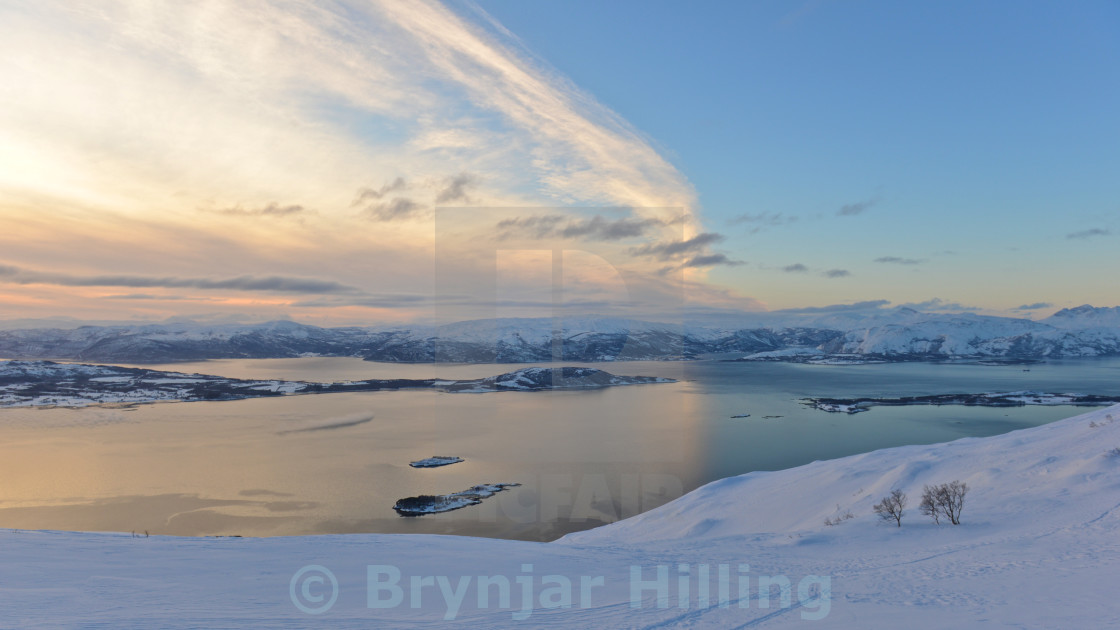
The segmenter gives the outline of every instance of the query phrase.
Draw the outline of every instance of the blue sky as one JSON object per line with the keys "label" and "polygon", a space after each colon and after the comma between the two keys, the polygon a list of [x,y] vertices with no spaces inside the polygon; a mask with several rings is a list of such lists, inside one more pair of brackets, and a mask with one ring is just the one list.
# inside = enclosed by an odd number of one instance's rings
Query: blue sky
{"label": "blue sky", "polygon": [[[483,0],[480,5],[543,58],[648,135],[696,187],[705,226],[728,235],[721,247],[752,264],[715,269],[710,278],[761,296],[771,305],[802,305],[809,291],[825,301],[884,298],[899,302],[937,297],[997,310],[1040,301],[1064,305],[1085,301],[1116,302],[1099,272],[1115,266],[1120,196],[1120,7],[1115,2],[959,2],[937,3],[859,2],[627,2]],[[797,272],[768,272],[763,269],[797,264],[813,269],[846,269],[852,275],[826,282]],[[835,216],[842,206],[874,201],[859,215]],[[923,260],[918,264],[873,263],[878,257]],[[760,220],[731,225],[728,221],[743,214]],[[1113,234],[1067,238],[1094,229]]]}
{"label": "blue sky", "polygon": [[[1120,210],[1120,9],[1116,2],[653,2],[396,0],[212,0],[204,4],[160,0],[0,3],[0,266],[0,319],[65,315],[89,319],[276,319],[332,324],[500,316],[550,316],[554,310],[552,251],[564,250],[564,308],[650,318],[671,315],[677,305],[716,310],[783,309],[873,301],[1039,317],[1066,306],[1118,304],[1113,285]],[[436,268],[455,270],[454,295],[442,288]],[[463,213],[441,223],[438,212],[456,207]]]}

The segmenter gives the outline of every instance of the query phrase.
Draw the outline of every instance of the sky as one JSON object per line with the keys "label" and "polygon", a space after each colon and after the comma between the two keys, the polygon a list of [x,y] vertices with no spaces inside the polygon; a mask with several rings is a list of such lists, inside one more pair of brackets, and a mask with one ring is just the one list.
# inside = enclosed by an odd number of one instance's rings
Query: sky
{"label": "sky", "polygon": [[857,304],[1037,317],[1080,303],[1114,306],[1120,209],[1120,8],[1115,2],[726,2],[448,1],[339,0],[313,3],[278,0],[0,2],[0,276],[0,319],[71,317],[86,320],[261,320],[285,318],[326,325],[596,313],[664,320],[685,313],[726,313]]}

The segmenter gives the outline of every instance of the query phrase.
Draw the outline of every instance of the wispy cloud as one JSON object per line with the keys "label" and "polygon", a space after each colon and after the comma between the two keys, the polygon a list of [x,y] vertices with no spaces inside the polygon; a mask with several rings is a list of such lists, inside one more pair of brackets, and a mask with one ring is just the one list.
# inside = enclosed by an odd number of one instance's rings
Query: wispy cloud
{"label": "wispy cloud", "polygon": [[[418,305],[431,304],[435,302],[435,298],[429,295],[409,294],[394,294],[382,293],[377,295],[331,296],[325,296],[291,302],[290,306],[300,308],[342,308],[356,306],[369,307],[381,309],[392,309],[414,307]],[[466,300],[470,296],[464,296],[456,299]]]}
{"label": "wispy cloud", "polygon": [[687,254],[704,251],[710,246],[725,239],[721,234],[708,232],[699,234],[689,239],[677,241],[647,244],[632,248],[628,251],[635,256],[648,256],[663,261],[675,259]]}
{"label": "wispy cloud", "polygon": [[750,226],[749,233],[752,234],[758,233],[768,227],[772,227],[790,224],[798,221],[800,217],[794,216],[787,216],[781,213],[764,213],[755,214],[747,213],[737,215],[728,221],[728,225],[736,225],[745,224]]}
{"label": "wispy cloud", "polygon": [[[651,148],[638,131],[559,75],[542,60],[526,55],[522,46],[500,28],[486,32],[476,27],[495,24],[488,18],[471,24],[438,3],[384,3],[379,8],[415,38],[428,66],[470,92],[473,101],[489,111],[500,112],[517,132],[519,139],[534,144],[534,165],[540,172],[540,182],[564,195],[591,196],[599,201],[644,207],[693,207],[694,194],[683,176]],[[513,138],[496,138],[503,143]]]}
{"label": "wispy cloud", "polygon": [[683,269],[702,268],[717,266],[737,266],[746,264],[745,261],[734,259],[722,253],[709,251],[710,246],[723,240],[724,236],[717,233],[702,233],[688,239],[651,243],[635,247],[629,248],[628,253],[637,258],[645,257],[664,262],[671,261],[675,263],[659,270],[660,275]]}
{"label": "wispy cloud", "polygon": [[495,227],[498,232],[497,238],[506,239],[517,236],[539,239],[552,237],[556,235],[558,225],[568,219],[565,215],[557,214],[549,214],[524,217],[516,217],[500,220]]}
{"label": "wispy cloud", "polygon": [[1110,230],[1099,228],[1094,228],[1066,234],[1066,239],[1086,239],[1098,236],[1106,236],[1111,234]]}
{"label": "wispy cloud", "polygon": [[316,279],[280,276],[242,276],[218,279],[210,278],[156,277],[136,275],[81,275],[35,271],[5,265],[0,267],[0,282],[22,285],[39,284],[75,287],[183,288],[273,292],[295,294],[321,294],[354,292],[358,289],[336,282]]}
{"label": "wispy cloud", "polygon": [[881,257],[874,259],[874,263],[906,265],[918,265],[927,262],[926,260],[922,259],[907,258],[891,256]]}
{"label": "wispy cloud", "polygon": [[[639,131],[533,54],[471,3],[442,4],[434,1],[346,0],[309,4],[275,0],[211,0],[205,3],[122,0],[75,7],[63,2],[0,3],[0,74],[8,85],[36,88],[9,91],[0,106],[0,198],[21,203],[3,211],[24,232],[0,234],[0,251],[26,267],[55,267],[51,254],[77,242],[57,268],[84,270],[81,274],[22,274],[19,280],[65,286],[121,286],[306,293],[345,292],[357,285],[371,293],[432,284],[428,266],[400,263],[394,274],[369,273],[376,262],[430,258],[433,245],[431,222],[437,204],[501,207],[595,206],[636,208],[631,218],[592,220],[565,212],[557,227],[573,238],[623,242],[633,234],[652,240],[689,239],[704,231],[692,214],[697,204],[692,184]],[[155,236],[187,233],[210,248],[190,251],[173,241],[168,259],[153,255]],[[674,257],[677,264],[732,263],[700,248]],[[341,277],[344,282],[258,274],[278,263],[314,276]],[[633,263],[653,275],[662,262],[651,257]],[[10,275],[4,279],[11,293],[31,297]],[[29,223],[50,239],[27,238]],[[114,273],[129,268],[149,270],[150,275]],[[229,230],[236,217],[245,217],[244,229]],[[74,312],[74,304],[58,301],[59,312]]]}
{"label": "wispy cloud", "polygon": [[362,211],[365,216],[376,221],[392,221],[416,217],[425,209],[423,205],[410,199],[402,197],[397,197],[387,202],[375,203],[368,206]]}
{"label": "wispy cloud", "polygon": [[732,259],[724,254],[720,253],[713,253],[704,255],[696,256],[683,263],[682,267],[691,268],[708,267],[720,265],[733,266],[737,266],[747,264],[743,261]]}
{"label": "wispy cloud", "polygon": [[456,202],[469,202],[470,198],[467,194],[467,189],[477,182],[477,177],[471,174],[466,173],[462,173],[450,179],[442,190],[441,189],[436,198],[436,204],[442,204]]}
{"label": "wispy cloud", "polygon": [[596,241],[615,241],[648,236],[653,229],[671,225],[675,222],[654,218],[641,218],[627,217],[612,219],[597,215],[586,219],[575,218],[559,214],[546,214],[533,216],[504,219],[496,223],[497,237],[501,241],[517,236],[538,239],[552,238],[581,239]]}
{"label": "wispy cloud", "polygon": [[404,189],[407,185],[403,178],[398,177],[394,180],[376,189],[369,187],[364,187],[359,189],[357,195],[351,205],[356,206],[362,203],[372,200],[379,200],[389,193]]}
{"label": "wispy cloud", "polygon": [[1046,302],[1034,302],[1036,303],[1024,304],[1014,308],[1013,310],[1020,311],[1028,311],[1051,308],[1054,306],[1052,303]]}
{"label": "wispy cloud", "polygon": [[241,206],[236,206],[212,210],[216,213],[231,216],[253,216],[276,217],[284,217],[304,214],[311,212],[302,205],[282,205],[275,203],[271,203],[261,207],[249,208],[245,208]]}
{"label": "wispy cloud", "polygon": [[112,300],[140,300],[163,301],[213,301],[213,298],[201,297],[192,297],[176,295],[166,295],[135,293],[129,294],[103,295],[101,299]]}
{"label": "wispy cloud", "polygon": [[852,275],[848,270],[840,269],[832,269],[821,272],[821,275],[827,278],[831,278],[833,279],[838,278],[847,277]]}
{"label": "wispy cloud", "polygon": [[806,265],[799,263],[792,264],[782,267],[782,271],[789,273],[804,273],[808,271],[808,267]]}
{"label": "wispy cloud", "polygon": [[862,301],[849,304],[835,304],[817,307],[803,307],[799,308],[783,309],[777,312],[786,313],[821,313],[844,312],[875,310],[887,306],[891,303],[888,299]]}
{"label": "wispy cloud", "polygon": [[876,205],[882,200],[877,196],[866,200],[854,203],[844,205],[835,213],[839,216],[854,216],[862,213]]}
{"label": "wispy cloud", "polygon": [[911,302],[898,305],[901,308],[909,308],[917,311],[928,312],[972,312],[984,310],[979,307],[953,302],[943,300],[939,298],[932,298],[922,302]]}

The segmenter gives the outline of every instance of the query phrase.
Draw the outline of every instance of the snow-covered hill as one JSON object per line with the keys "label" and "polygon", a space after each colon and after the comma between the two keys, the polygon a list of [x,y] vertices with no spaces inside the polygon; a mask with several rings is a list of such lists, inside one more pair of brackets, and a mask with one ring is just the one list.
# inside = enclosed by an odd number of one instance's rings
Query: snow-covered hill
{"label": "snow-covered hill", "polygon": [[[484,628],[894,628],[1120,628],[1120,610],[1113,595],[1120,570],[1120,406],[1001,436],[883,450],[777,472],[755,473],[718,481],[643,515],[546,543],[436,536],[358,535],[256,539],[194,539],[106,534],[0,531],[0,627],[303,628],[307,627]],[[954,480],[969,484],[960,526],[933,524],[915,509],[923,486]],[[901,528],[879,521],[871,505],[895,487],[911,497]],[[775,583],[763,606],[759,583]],[[781,600],[781,585],[788,584],[788,600]],[[480,587],[480,575],[497,584]]]}

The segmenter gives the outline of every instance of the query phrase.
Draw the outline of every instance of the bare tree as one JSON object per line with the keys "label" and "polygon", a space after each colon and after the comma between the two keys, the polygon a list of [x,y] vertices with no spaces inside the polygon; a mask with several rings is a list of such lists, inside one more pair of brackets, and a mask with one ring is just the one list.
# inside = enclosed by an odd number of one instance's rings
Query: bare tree
{"label": "bare tree", "polygon": [[894,520],[900,528],[904,510],[907,504],[907,496],[899,489],[893,489],[890,494],[884,497],[881,502],[873,506],[873,511],[885,521]]}
{"label": "bare tree", "polygon": [[939,524],[940,515],[936,495],[936,488],[926,485],[923,489],[923,494],[919,509],[922,514],[929,516],[934,520],[935,524]]}
{"label": "bare tree", "polygon": [[954,525],[959,525],[965,496],[968,490],[968,485],[956,479],[952,482],[933,486],[926,485],[923,490],[923,494],[920,511],[933,519],[935,523],[939,524],[941,516],[947,519]]}
{"label": "bare tree", "polygon": [[942,486],[944,495],[943,504],[945,513],[954,525],[960,525],[960,515],[963,508],[964,499],[969,487],[964,483],[958,480]]}

